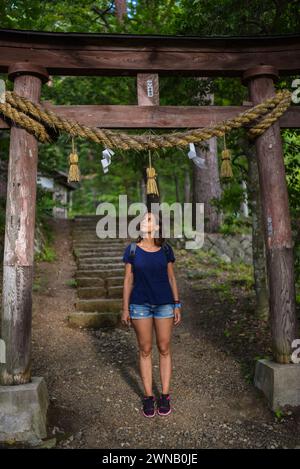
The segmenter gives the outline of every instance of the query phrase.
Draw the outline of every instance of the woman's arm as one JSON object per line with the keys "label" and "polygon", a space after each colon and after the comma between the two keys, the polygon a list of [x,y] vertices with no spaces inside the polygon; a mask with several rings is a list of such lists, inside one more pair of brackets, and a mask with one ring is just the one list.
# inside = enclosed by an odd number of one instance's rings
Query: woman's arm
{"label": "woman's arm", "polygon": [[[168,262],[167,267],[168,276],[170,285],[172,290],[174,300],[179,300],[178,291],[175,275],[173,266],[173,262]],[[174,312],[174,325],[176,326],[180,324],[181,322],[181,309],[175,305]]]}
{"label": "woman's arm", "polygon": [[133,279],[132,266],[130,263],[126,263],[125,266],[125,270],[123,288],[123,312],[127,311],[128,313],[129,307],[129,300],[130,296],[133,286]]}
{"label": "woman's arm", "polygon": [[167,267],[168,276],[170,285],[172,290],[174,300],[179,300],[179,296],[176,279],[175,276],[173,265],[173,262],[168,262]]}

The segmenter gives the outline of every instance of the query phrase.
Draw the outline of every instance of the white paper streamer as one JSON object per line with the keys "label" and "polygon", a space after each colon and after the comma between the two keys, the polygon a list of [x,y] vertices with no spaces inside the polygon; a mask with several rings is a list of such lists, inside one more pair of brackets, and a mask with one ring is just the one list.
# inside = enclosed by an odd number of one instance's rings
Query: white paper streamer
{"label": "white paper streamer", "polygon": [[108,172],[108,167],[111,163],[111,156],[115,155],[114,154],[113,150],[108,148],[106,148],[102,153],[103,159],[101,159],[102,169],[103,167],[103,172],[106,173]]}
{"label": "white paper streamer", "polygon": [[192,160],[194,164],[200,168],[207,168],[206,164],[205,163],[205,159],[197,156],[195,145],[192,143],[189,144],[190,150],[188,153],[188,157]]}

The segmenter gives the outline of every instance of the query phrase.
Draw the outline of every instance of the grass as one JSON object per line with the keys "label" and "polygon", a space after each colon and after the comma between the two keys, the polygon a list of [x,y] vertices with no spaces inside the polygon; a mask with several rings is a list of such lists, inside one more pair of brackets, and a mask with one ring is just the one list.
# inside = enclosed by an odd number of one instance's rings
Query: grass
{"label": "grass", "polygon": [[56,253],[53,247],[47,243],[44,247],[42,252],[38,253],[35,254],[35,260],[38,261],[54,262],[57,258]]}
{"label": "grass", "polygon": [[76,288],[77,284],[77,283],[76,279],[72,279],[68,280],[64,283],[68,286]]}
{"label": "grass", "polygon": [[231,290],[231,286],[230,283],[226,282],[221,283],[211,282],[210,287],[218,293],[221,300],[226,300],[232,302],[236,301],[235,300],[235,298]]}
{"label": "grass", "polygon": [[32,287],[32,291],[40,291],[42,287],[41,284],[41,280],[42,279],[38,278],[34,280]]}

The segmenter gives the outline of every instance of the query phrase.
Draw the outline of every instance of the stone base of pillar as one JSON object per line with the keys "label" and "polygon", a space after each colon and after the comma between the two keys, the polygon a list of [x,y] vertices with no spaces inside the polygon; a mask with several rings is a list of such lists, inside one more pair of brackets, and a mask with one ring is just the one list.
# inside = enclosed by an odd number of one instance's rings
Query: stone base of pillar
{"label": "stone base of pillar", "polygon": [[255,386],[263,392],[267,399],[269,407],[274,411],[281,410],[286,406],[295,407],[300,406],[300,364],[280,364],[268,359],[262,359],[257,361],[256,365],[254,382]]}
{"label": "stone base of pillar", "polygon": [[47,412],[49,404],[48,392],[44,378],[38,377],[33,377],[32,382],[22,385],[4,386],[0,386],[0,441],[3,443],[8,442],[24,443],[35,446],[41,443],[41,439],[47,437]]}

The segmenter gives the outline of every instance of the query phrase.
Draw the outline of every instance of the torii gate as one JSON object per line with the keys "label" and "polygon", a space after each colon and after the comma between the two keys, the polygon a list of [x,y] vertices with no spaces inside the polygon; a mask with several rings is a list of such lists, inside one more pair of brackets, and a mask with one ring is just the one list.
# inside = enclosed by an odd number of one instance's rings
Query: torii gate
{"label": "torii gate", "polygon": [[[90,126],[106,128],[193,128],[209,126],[232,117],[274,95],[274,83],[280,75],[293,75],[300,72],[300,35],[261,37],[213,37],[153,36],[113,34],[56,33],[0,29],[0,73],[8,73],[8,78],[14,82],[14,92],[35,102],[40,102],[42,86],[49,80],[49,75],[80,76],[137,76],[138,105],[97,105],[57,106],[41,101],[42,105],[63,117],[73,119]],[[0,128],[11,130],[8,177],[3,278],[3,303],[1,321],[1,339],[6,348],[5,363],[1,363],[0,390],[15,384],[20,389],[31,381],[31,323],[36,187],[38,144],[36,138],[23,129],[0,118]],[[255,140],[261,193],[269,288],[274,365],[291,370],[292,378],[287,387],[299,380],[299,365],[291,364],[292,343],[299,332],[295,310],[295,291],[292,236],[280,128],[300,128],[300,108],[292,105],[284,115]],[[159,75],[175,75],[188,76],[238,76],[248,88],[250,103],[240,106],[159,106]],[[266,372],[261,371],[267,364],[261,361],[262,369],[258,371],[257,384],[267,395],[274,391],[271,376],[275,374],[271,364]],[[148,97],[147,86],[149,79],[154,91],[153,96]],[[281,375],[282,380],[288,380],[287,375]]]}

